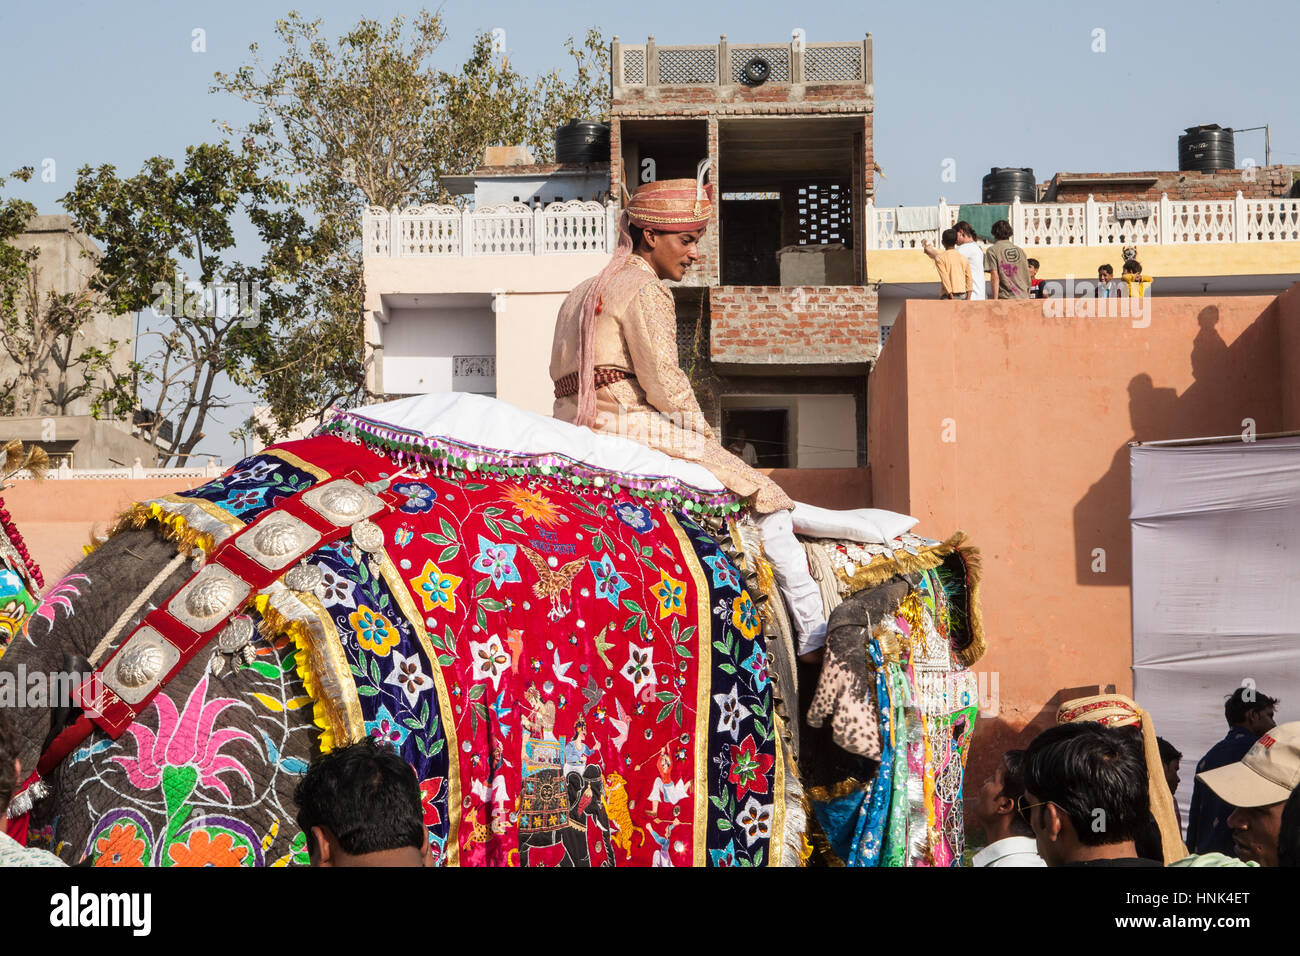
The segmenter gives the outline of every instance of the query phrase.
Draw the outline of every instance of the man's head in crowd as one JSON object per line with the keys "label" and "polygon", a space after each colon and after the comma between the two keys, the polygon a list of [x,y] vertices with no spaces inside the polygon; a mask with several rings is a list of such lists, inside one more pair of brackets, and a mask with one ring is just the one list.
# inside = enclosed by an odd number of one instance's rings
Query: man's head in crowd
{"label": "man's head in crowd", "polygon": [[1273,728],[1261,736],[1239,762],[1198,774],[1198,779],[1234,808],[1227,820],[1238,858],[1268,867],[1277,866],[1279,842],[1284,808],[1300,781],[1300,722],[1290,722]]}
{"label": "man's head in crowd", "polygon": [[1010,240],[1013,235],[1013,230],[1009,222],[1005,220],[999,220],[993,224],[991,231],[995,241]]}
{"label": "man's head in crowd", "polygon": [[1113,280],[1113,267],[1109,264],[1103,264],[1098,269],[1098,280],[1104,283]]}
{"label": "man's head in crowd", "polygon": [[1005,753],[980,787],[974,803],[975,815],[984,828],[988,844],[1013,836],[1034,837],[1033,831],[1017,809],[1017,804],[1024,792],[1023,772],[1025,750],[1013,750]]}
{"label": "man's head in crowd", "polygon": [[1158,737],[1157,741],[1162,768],[1171,793],[1176,793],[1180,783],[1179,767],[1182,755],[1171,743],[1162,737]]}
{"label": "man's head in crowd", "polygon": [[298,825],[306,836],[312,866],[428,866],[430,861],[428,835],[423,823],[421,799],[415,773],[400,755],[368,738],[362,742],[331,752],[314,762],[298,784],[294,797],[299,808]]}
{"label": "man's head in crowd", "polygon": [[1240,687],[1225,702],[1225,718],[1230,728],[1244,728],[1256,736],[1260,736],[1276,726],[1275,713],[1279,700],[1259,692],[1252,687]]}
{"label": "man's head in crowd", "polygon": [[941,235],[941,244],[944,249],[953,249],[957,243],[957,231],[952,228],[944,230]]}
{"label": "man's head in crowd", "polygon": [[1024,761],[1024,791],[1019,808],[1036,836],[1039,855],[1051,866],[1109,858],[1135,858],[1135,840],[1148,815],[1147,770],[1138,751],[1117,730],[1086,722],[1055,726],[1039,735],[1026,749]]}
{"label": "man's head in crowd", "polygon": [[1036,279],[1040,264],[1038,260],[1034,258],[1029,258],[1027,261],[1028,268],[1031,281]]}
{"label": "man's head in crowd", "polygon": [[956,234],[956,241],[958,245],[975,241],[976,239],[974,228],[969,222],[963,220],[957,222],[953,228]]}

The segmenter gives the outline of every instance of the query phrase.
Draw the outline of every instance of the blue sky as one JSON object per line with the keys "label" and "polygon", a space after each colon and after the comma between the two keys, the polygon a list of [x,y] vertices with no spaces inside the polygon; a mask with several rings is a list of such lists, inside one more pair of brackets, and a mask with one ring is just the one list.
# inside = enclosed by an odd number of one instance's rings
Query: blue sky
{"label": "blue sky", "polygon": [[[1175,169],[1177,136],[1185,126],[1210,122],[1239,128],[1272,123],[1273,162],[1300,163],[1300,111],[1295,108],[1294,29],[1270,28],[1267,16],[1245,16],[1241,4],[1198,0],[1176,2],[820,4],[749,2],[601,5],[450,0],[442,8],[450,35],[438,57],[449,69],[463,59],[476,31],[503,28],[512,60],[528,73],[564,65],[563,40],[594,26],[627,42],[709,43],[725,32],[731,42],[783,42],[799,27],[809,42],[860,39],[870,30],[875,48],[875,152],[885,176],[877,179],[877,202],[888,205],[978,200],[981,177],[993,166],[1032,166],[1040,182],[1056,171]],[[54,182],[35,182],[9,190],[54,213],[82,164],[111,163],[132,174],[149,155],[183,156],[185,145],[220,138],[212,119],[246,117],[241,103],[208,91],[214,71],[230,71],[247,61],[251,41],[273,56],[273,22],[296,5],[239,0],[221,2],[69,0],[47,5],[0,2],[0,173],[53,159]],[[420,9],[415,3],[328,1],[295,6],[305,15],[322,17],[330,34],[340,33],[363,15],[383,20]],[[1237,138],[1237,158],[1264,162],[1263,133],[1245,133]],[[205,448],[229,457],[237,449],[223,437],[236,415],[207,432],[215,437]],[[940,180],[947,159],[956,161],[956,182]],[[195,29],[204,30],[205,52],[192,51]],[[1104,31],[1105,52],[1094,52],[1099,30]]]}

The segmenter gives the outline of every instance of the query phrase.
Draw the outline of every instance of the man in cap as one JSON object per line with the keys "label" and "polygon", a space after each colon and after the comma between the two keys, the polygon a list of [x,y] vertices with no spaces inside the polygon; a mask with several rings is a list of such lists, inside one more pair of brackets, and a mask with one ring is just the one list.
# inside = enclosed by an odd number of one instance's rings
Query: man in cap
{"label": "man in cap", "polygon": [[1284,806],[1300,782],[1300,722],[1289,722],[1264,732],[1239,762],[1197,774],[1197,779],[1234,808],[1227,818],[1238,858],[1267,867],[1278,867],[1278,843]]}
{"label": "man in cap", "polygon": [[[1224,713],[1228,728],[1228,734],[1205,754],[1195,767],[1197,775],[1239,762],[1261,736],[1276,726],[1275,716],[1278,699],[1263,693],[1252,685],[1240,687],[1224,701]],[[1194,784],[1188,816],[1187,845],[1194,854],[1217,852],[1231,855],[1234,851],[1234,843],[1227,819],[1233,808],[1221,800],[1201,782],[1199,776]]]}
{"label": "man in cap", "polygon": [[795,504],[776,483],[724,449],[705,420],[688,377],[679,366],[675,301],[664,280],[679,281],[699,257],[698,244],[712,217],[712,184],[704,185],[708,160],[699,164],[697,178],[658,181],[641,185],[622,213],[618,248],[603,272],[575,287],[560,308],[549,371],[555,384],[554,418],[634,439],[675,457],[693,461],[710,470],[727,488],[750,503],[762,534],[764,548],[792,615],[800,655],[813,660],[826,640],[820,590],[809,572],[805,552],[794,535],[790,513]]}

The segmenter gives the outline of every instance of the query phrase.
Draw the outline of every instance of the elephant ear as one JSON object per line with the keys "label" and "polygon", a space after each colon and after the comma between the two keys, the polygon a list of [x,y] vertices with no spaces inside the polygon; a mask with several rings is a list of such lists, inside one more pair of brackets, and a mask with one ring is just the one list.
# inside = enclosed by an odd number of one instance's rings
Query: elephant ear
{"label": "elephant ear", "polygon": [[981,562],[979,550],[962,540],[933,572],[945,591],[949,642],[955,658],[963,666],[969,668],[981,659],[987,649],[984,635],[979,597]]}

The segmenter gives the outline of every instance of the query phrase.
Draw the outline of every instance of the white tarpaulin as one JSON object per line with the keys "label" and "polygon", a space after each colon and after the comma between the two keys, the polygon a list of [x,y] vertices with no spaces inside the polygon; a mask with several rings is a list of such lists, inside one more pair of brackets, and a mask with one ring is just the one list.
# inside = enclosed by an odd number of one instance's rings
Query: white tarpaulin
{"label": "white tarpaulin", "polygon": [[1223,700],[1248,680],[1261,692],[1282,698],[1277,722],[1300,718],[1300,438],[1288,437],[1253,442],[1168,446],[1138,446],[1131,448],[1131,483],[1133,640],[1135,699],[1152,714],[1158,733],[1183,753],[1178,801],[1186,824],[1196,761],[1228,731],[1223,715]]}

